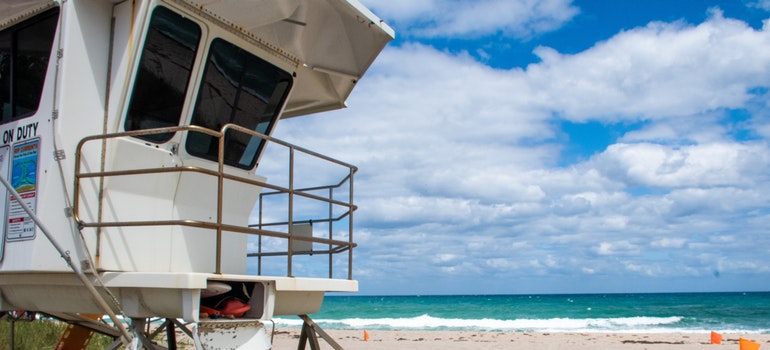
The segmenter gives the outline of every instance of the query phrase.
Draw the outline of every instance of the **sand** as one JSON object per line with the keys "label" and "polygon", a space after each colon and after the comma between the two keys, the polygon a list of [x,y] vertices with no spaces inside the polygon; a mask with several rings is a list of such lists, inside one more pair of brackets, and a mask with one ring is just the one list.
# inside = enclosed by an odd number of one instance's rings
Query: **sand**
{"label": "sand", "polygon": [[[750,339],[760,344],[762,349],[770,349],[770,334],[723,334],[722,344],[718,345],[710,344],[710,333],[664,334],[602,333],[557,333],[446,331],[381,331],[373,330],[367,331],[370,340],[364,342],[362,330],[330,330],[326,331],[346,350],[371,349],[440,349],[444,350],[487,349],[508,349],[527,350],[568,349],[572,350],[615,349],[623,350],[640,349],[673,349],[678,350],[701,349],[715,350],[726,349],[739,350],[739,338]],[[273,350],[282,350],[297,349],[300,329],[276,329],[273,345]],[[319,337],[321,349],[333,349]]]}

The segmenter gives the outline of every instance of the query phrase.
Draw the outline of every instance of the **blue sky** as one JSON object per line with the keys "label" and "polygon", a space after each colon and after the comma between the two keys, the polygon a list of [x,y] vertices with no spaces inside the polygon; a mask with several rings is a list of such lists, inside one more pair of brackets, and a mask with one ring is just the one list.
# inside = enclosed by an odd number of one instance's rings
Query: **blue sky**
{"label": "blue sky", "polygon": [[348,100],[348,109],[282,121],[274,136],[355,164],[361,168],[356,179],[356,241],[354,277],[360,281],[361,294],[476,294],[710,291],[770,290],[770,114],[768,92],[770,73],[770,1],[490,0],[360,0],[395,29],[398,38],[384,50]]}

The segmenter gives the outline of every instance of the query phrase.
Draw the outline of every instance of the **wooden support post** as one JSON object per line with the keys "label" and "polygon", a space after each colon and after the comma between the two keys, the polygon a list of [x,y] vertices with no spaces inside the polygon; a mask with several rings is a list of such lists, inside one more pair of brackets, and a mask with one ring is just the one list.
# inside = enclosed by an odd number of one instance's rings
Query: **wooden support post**
{"label": "wooden support post", "polygon": [[317,338],[316,334],[312,328],[306,323],[303,323],[298,348],[298,350],[304,350],[307,343],[310,342],[310,350],[320,350],[320,345]]}
{"label": "wooden support post", "polygon": [[311,350],[320,350],[320,346],[318,342],[317,335],[320,335],[334,350],[344,350],[333,338],[316,324],[306,315],[299,315],[300,318],[304,320],[299,342],[298,350],[304,350],[307,342],[310,341]]}

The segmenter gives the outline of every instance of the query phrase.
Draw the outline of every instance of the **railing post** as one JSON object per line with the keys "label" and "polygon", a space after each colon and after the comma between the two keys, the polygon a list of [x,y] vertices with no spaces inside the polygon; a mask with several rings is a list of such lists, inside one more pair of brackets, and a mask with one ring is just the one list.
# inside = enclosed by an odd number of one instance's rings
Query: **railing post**
{"label": "railing post", "polygon": [[289,147],[289,175],[288,208],[288,225],[289,237],[287,259],[287,274],[289,277],[293,277],[292,267],[293,263],[293,245],[294,241],[293,218],[293,207],[294,185],[294,147]]}
{"label": "railing post", "polygon": [[349,199],[348,204],[351,206],[347,209],[349,210],[349,215],[348,219],[349,223],[348,234],[349,238],[348,261],[348,279],[351,280],[353,279],[352,275],[353,257],[353,217],[354,211],[352,206],[354,195],[353,196],[354,180],[354,168],[350,168],[349,189]]}
{"label": "railing post", "polygon": [[[333,241],[333,219],[332,221],[333,215],[333,203],[330,201],[334,199],[333,188],[329,188],[329,198],[330,200],[328,205],[329,207],[329,217],[328,215],[329,220],[328,225],[329,235],[329,239]],[[333,278],[333,254],[332,252],[333,246],[330,242],[328,246],[329,248],[329,279]]]}
{"label": "railing post", "polygon": [[[259,234],[258,237],[258,275],[261,276],[262,274],[262,234]],[[263,230],[263,212],[264,198],[263,194],[260,194],[259,199],[259,230]]]}
{"label": "railing post", "polygon": [[222,237],[223,211],[224,174],[224,161],[225,135],[227,131],[227,126],[224,126],[220,132],[218,155],[218,172],[217,177],[218,181],[217,204],[217,218],[216,241],[216,267],[215,274],[221,274]]}

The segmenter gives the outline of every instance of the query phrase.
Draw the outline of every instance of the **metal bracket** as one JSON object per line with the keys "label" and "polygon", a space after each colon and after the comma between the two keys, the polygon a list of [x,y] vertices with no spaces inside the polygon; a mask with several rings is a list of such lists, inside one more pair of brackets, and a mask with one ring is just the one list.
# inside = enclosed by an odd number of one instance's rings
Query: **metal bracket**
{"label": "metal bracket", "polygon": [[64,150],[60,149],[54,151],[54,160],[58,161],[66,159],[66,155]]}

